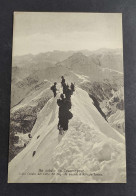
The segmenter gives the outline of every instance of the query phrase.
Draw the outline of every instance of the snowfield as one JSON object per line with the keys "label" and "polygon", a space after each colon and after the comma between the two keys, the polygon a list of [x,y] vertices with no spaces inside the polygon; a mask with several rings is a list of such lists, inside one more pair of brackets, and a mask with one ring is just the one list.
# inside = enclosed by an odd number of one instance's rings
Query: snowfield
{"label": "snowfield", "polygon": [[76,90],[71,99],[72,103],[72,107],[71,112],[73,113],[73,117],[69,122],[69,130],[61,137],[57,128],[58,120],[58,107],[56,102],[59,95],[55,98],[51,98],[39,113],[35,124],[31,132],[32,136],[31,140],[24,150],[19,153],[9,164],[8,183],[14,183],[48,183],[52,182],[57,183],[63,182],[64,183],[77,183],[75,182],[84,183],[126,183],[126,165],[125,142],[125,137],[109,125],[96,109],[91,98],[89,96],[85,91],[77,87]]}

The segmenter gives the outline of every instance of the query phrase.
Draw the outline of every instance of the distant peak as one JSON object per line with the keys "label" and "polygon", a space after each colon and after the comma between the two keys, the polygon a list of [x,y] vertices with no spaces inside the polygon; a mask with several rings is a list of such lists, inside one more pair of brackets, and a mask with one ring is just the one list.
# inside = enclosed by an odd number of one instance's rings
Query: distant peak
{"label": "distant peak", "polygon": [[70,55],[69,59],[74,58],[82,58],[80,57],[84,58],[82,57],[86,58],[86,56],[81,52],[78,52],[74,53],[71,57]]}

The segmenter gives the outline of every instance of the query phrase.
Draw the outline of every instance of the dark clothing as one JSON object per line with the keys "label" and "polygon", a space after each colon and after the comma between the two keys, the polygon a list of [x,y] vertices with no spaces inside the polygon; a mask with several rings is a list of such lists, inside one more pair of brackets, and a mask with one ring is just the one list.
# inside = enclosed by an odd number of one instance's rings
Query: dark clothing
{"label": "dark clothing", "polygon": [[53,92],[55,98],[56,96],[56,92],[57,90],[56,85],[54,85],[50,88]]}
{"label": "dark clothing", "polygon": [[69,110],[70,110],[72,105],[70,100],[66,99],[65,103],[66,105],[66,109]]}
{"label": "dark clothing", "polygon": [[68,111],[67,116],[68,120],[72,119],[73,115],[70,111]]}
{"label": "dark clothing", "polygon": [[66,88],[66,83],[64,83],[62,84],[63,90],[63,94],[67,93],[66,92],[67,86]]}
{"label": "dark clothing", "polygon": [[61,83],[65,83],[65,79],[63,77]]}
{"label": "dark clothing", "polygon": [[67,89],[66,90],[65,95],[68,100],[70,100],[72,93],[72,92],[69,88]]}
{"label": "dark clothing", "polygon": [[71,87],[72,95],[75,90],[75,87],[73,83],[71,83]]}
{"label": "dark clothing", "polygon": [[65,131],[69,130],[68,129],[68,119],[65,115],[63,118],[59,118],[58,128],[60,131],[61,128]]}
{"label": "dark clothing", "polygon": [[63,84],[65,83],[65,80],[66,79],[62,78],[61,84],[63,88]]}
{"label": "dark clothing", "polygon": [[57,103],[59,107],[59,113],[61,111],[63,113],[71,109],[71,104],[72,106],[71,102],[72,101],[70,101],[65,98],[65,99],[62,100],[60,99],[57,100]]}
{"label": "dark clothing", "polygon": [[[57,103],[59,107],[59,111],[58,118],[59,116],[58,128],[60,132],[61,135],[62,130],[64,131],[68,130],[68,124],[70,119],[72,119],[73,115],[69,110],[70,110],[72,105],[71,102],[71,96],[75,90],[74,85],[75,84],[71,83],[71,87],[69,90],[69,86],[68,84],[66,85],[64,77],[62,77],[61,86],[62,84],[63,90],[63,94],[60,95],[60,99],[57,100]],[[65,94],[65,99],[64,97]]]}
{"label": "dark clothing", "polygon": [[56,91],[53,91],[54,95],[55,98],[56,96]]}
{"label": "dark clothing", "polygon": [[59,99],[58,98],[57,103],[59,107],[59,116],[58,116],[59,118],[58,129],[63,128],[64,132],[66,130],[68,130],[68,126],[69,118],[70,120],[73,116],[71,112],[69,110],[71,107],[71,102],[69,101],[65,98],[66,99]]}

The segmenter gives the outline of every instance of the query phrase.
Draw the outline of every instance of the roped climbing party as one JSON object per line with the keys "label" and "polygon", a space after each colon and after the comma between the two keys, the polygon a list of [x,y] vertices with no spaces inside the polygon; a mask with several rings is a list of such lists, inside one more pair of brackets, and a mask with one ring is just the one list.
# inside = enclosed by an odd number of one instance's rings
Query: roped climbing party
{"label": "roped climbing party", "polygon": [[[58,125],[59,134],[61,135],[65,134],[63,133],[68,130],[68,124],[70,119],[72,119],[73,115],[70,111],[70,110],[72,106],[71,100],[71,96],[75,90],[75,86],[72,82],[70,86],[70,88],[68,84],[67,85],[63,76],[60,78],[62,79],[61,82],[61,86],[63,90],[63,93],[61,94],[59,99],[57,99],[57,104],[59,107],[59,112],[58,116],[59,120]],[[53,92],[55,98],[57,94],[57,86],[56,88],[57,83],[55,82],[53,86],[50,88]]]}

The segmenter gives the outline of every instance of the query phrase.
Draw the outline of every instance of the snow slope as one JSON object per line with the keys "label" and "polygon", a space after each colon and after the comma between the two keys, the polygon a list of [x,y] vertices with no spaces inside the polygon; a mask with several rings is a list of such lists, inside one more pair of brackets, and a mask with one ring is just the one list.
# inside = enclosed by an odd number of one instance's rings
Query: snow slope
{"label": "snow slope", "polygon": [[[28,182],[67,182],[90,182],[94,183],[97,182],[101,183],[110,182],[122,183],[126,182],[125,138],[108,124],[99,113],[93,104],[93,102],[85,91],[76,87],[76,91],[72,97],[72,109],[73,117],[69,123],[69,129],[62,138],[58,133],[57,127],[58,119],[58,107],[56,103],[57,98],[51,98],[39,113],[37,120],[32,130],[32,134],[33,138],[23,151],[18,154],[9,164],[8,183],[17,182],[17,183]],[[33,157],[34,150],[35,152]]]}

